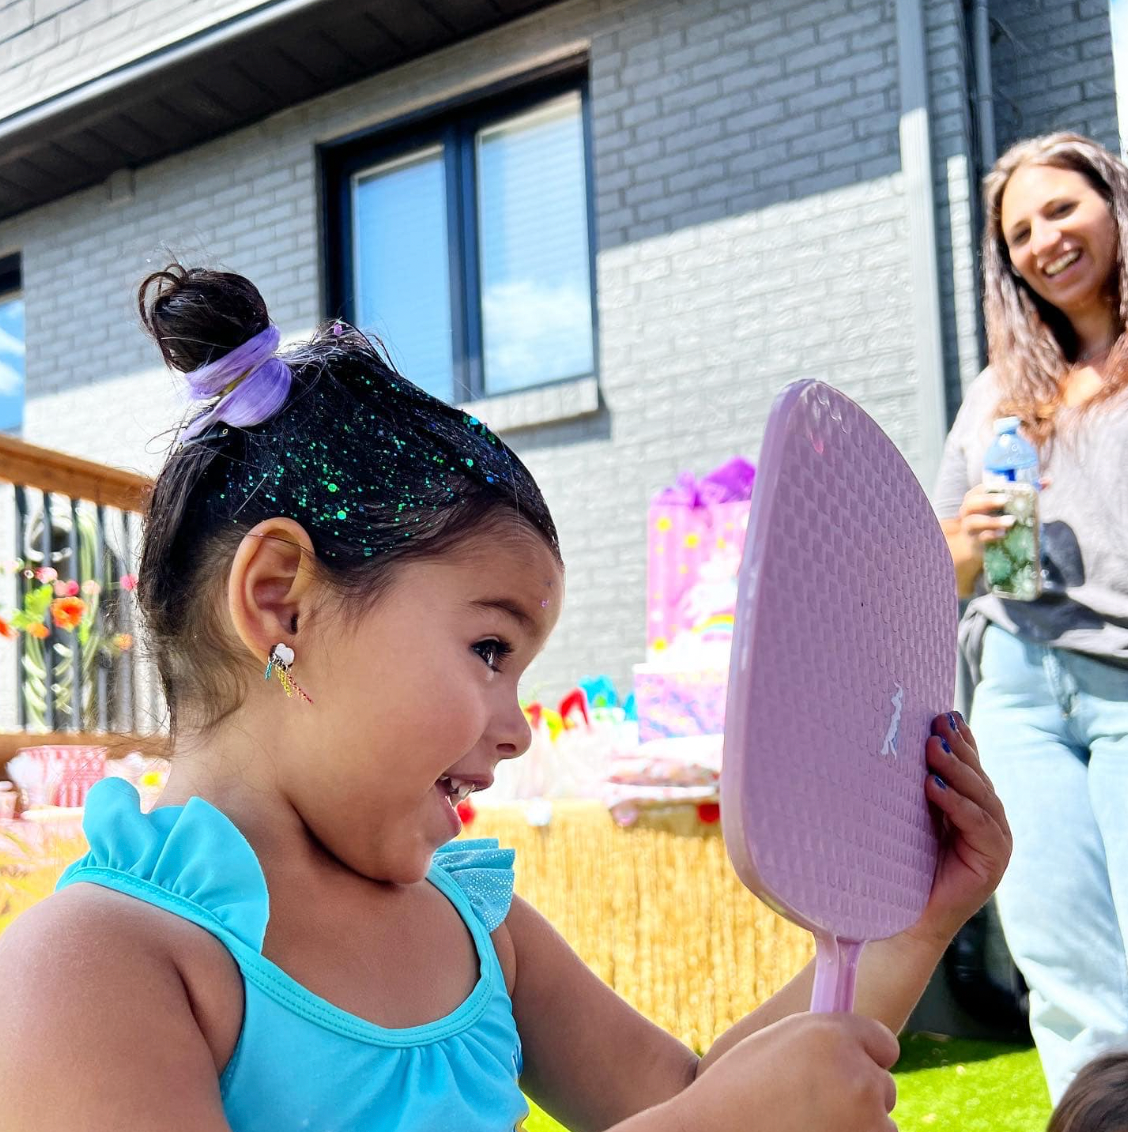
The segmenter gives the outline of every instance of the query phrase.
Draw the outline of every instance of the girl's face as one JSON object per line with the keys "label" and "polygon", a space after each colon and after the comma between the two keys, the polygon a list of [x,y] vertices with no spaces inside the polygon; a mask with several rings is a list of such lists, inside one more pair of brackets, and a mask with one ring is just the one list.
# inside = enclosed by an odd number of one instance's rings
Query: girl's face
{"label": "girl's face", "polygon": [[530,729],[518,702],[518,680],[544,644],[560,613],[564,575],[554,556],[537,534],[517,526],[501,535],[482,536],[459,545],[442,558],[404,564],[371,609],[346,624],[346,614],[337,615],[312,644],[315,654],[302,667],[314,705],[280,702],[277,710],[302,714],[306,751],[318,751],[315,763],[300,755],[289,790],[307,827],[328,850],[356,871],[374,879],[410,883],[424,877],[434,850],[457,835],[461,827],[452,794],[459,785],[487,788],[499,761],[521,755],[530,744]]}
{"label": "girl's face", "polygon": [[1085,176],[1072,170],[1042,165],[1025,165],[1017,169],[1006,184],[1001,201],[1001,228],[1014,268],[1037,294],[1072,319],[1106,304],[1110,277],[1117,260],[1118,232],[1111,209]]}

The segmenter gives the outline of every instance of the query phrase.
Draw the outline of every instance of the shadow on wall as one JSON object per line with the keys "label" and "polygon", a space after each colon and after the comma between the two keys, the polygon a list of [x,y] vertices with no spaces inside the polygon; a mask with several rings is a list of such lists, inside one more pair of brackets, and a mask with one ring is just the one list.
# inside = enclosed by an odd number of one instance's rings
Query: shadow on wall
{"label": "shadow on wall", "polygon": [[602,406],[594,413],[547,425],[540,424],[505,430],[503,434],[504,440],[522,454],[542,449],[558,449],[582,443],[611,439],[611,415],[606,406]]}

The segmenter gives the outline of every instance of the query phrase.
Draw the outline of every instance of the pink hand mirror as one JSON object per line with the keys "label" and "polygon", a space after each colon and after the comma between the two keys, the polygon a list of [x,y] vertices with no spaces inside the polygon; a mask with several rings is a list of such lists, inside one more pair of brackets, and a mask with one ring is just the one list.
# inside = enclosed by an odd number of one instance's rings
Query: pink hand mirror
{"label": "pink hand mirror", "polygon": [[950,708],[954,692],[957,601],[952,558],[925,493],[895,446],[861,407],[822,382],[802,381],[785,388],[773,405],[764,436],[741,568],[728,692],[721,788],[722,825],[728,853],[742,882],[778,912],[816,935],[816,957],[812,1011],[852,1010],[857,962],[865,941],[893,936],[919,919],[929,894],[937,860],[937,839],[925,795],[925,745],[933,716]]}

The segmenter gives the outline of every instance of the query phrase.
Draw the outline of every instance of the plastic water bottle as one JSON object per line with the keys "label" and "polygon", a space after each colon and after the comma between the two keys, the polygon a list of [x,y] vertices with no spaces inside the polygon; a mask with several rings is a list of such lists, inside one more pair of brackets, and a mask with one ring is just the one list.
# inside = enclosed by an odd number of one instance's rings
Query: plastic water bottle
{"label": "plastic water bottle", "polygon": [[1007,484],[1016,482],[1032,484],[1036,489],[1040,483],[1038,454],[1036,450],[1019,432],[1021,421],[1016,417],[998,418],[994,423],[995,438],[984,457],[984,485],[992,490],[1003,490]]}
{"label": "plastic water bottle", "polygon": [[1015,520],[1003,538],[984,544],[984,570],[991,592],[1012,600],[1035,600],[1042,592],[1038,496],[1040,476],[1037,450],[1019,433],[1020,421],[1017,417],[1005,417],[994,421],[995,438],[984,457],[984,487],[1001,496],[1002,512]]}

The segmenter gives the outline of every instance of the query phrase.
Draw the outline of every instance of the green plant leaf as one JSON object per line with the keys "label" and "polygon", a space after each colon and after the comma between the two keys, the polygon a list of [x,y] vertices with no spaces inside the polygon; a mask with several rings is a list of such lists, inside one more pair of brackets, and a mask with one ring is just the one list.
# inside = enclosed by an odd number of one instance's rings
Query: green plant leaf
{"label": "green plant leaf", "polygon": [[49,584],[44,584],[29,591],[24,598],[23,609],[26,614],[35,620],[44,621],[54,595],[53,587]]}

